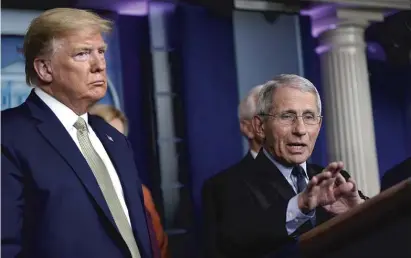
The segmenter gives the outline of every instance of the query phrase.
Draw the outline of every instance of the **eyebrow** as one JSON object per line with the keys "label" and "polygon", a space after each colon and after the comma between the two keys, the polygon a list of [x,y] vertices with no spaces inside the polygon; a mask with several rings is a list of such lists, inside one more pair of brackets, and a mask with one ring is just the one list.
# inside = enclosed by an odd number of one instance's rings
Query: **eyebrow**
{"label": "eyebrow", "polygon": [[[287,110],[281,111],[280,113],[282,114],[287,113],[291,113],[296,114],[298,113],[294,110],[289,109]],[[309,113],[313,114],[317,113],[313,110],[307,109],[303,111],[302,114],[306,114]]]}
{"label": "eyebrow", "polygon": [[108,46],[109,45],[105,44],[101,46],[97,49],[100,49],[107,50]]}
{"label": "eyebrow", "polygon": [[282,114],[287,113],[291,113],[295,114],[298,113],[294,110],[288,109],[286,110],[284,110],[280,112]]}
{"label": "eyebrow", "polygon": [[[75,52],[87,50],[92,50],[93,48],[92,46],[88,45],[83,45],[85,46],[81,46],[75,47],[73,51]],[[103,44],[105,45],[102,45],[98,47],[97,48],[97,49],[102,50],[107,50],[107,46],[108,48],[107,44]]]}
{"label": "eyebrow", "polygon": [[312,110],[304,110],[303,114],[312,113],[310,114],[315,114],[318,113]]}

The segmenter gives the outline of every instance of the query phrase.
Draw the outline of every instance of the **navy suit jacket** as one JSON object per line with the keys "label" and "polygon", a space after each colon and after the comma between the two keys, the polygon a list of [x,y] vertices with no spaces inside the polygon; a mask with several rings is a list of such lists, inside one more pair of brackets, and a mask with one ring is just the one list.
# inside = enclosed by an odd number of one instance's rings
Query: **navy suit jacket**
{"label": "navy suit jacket", "polygon": [[[262,148],[255,159],[232,167],[230,171],[206,183],[203,190],[205,217],[205,224],[211,229],[207,230],[208,251],[205,257],[210,258],[239,258],[298,257],[299,253],[294,239],[312,228],[310,221],[306,222],[298,228],[293,235],[289,236],[285,225],[288,202],[296,193],[286,179],[272,161],[265,155]],[[321,207],[316,208],[316,226],[335,216]],[[321,173],[324,168],[313,164],[307,164],[307,174],[310,179],[317,174]],[[346,171],[340,172],[347,180],[350,176]],[[359,191],[360,196],[365,199],[364,195]]]}
{"label": "navy suit jacket", "polygon": [[[33,91],[25,102],[21,106],[1,112],[2,127],[1,162],[1,218],[2,258],[14,257],[58,258],[131,257],[130,253],[114,222],[104,198],[89,166],[67,131],[49,107]],[[152,257],[152,252],[143,203],[142,190],[131,148],[126,138],[103,120],[95,116],[89,116],[89,123],[103,144],[120,178],[131,221],[133,232],[142,257]]]}

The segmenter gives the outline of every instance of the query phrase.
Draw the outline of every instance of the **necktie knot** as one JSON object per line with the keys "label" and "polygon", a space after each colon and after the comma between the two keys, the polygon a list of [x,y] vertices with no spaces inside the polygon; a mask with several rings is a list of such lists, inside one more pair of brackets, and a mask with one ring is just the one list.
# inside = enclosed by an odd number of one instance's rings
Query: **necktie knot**
{"label": "necktie knot", "polygon": [[303,168],[299,165],[295,166],[294,166],[292,170],[292,172],[291,172],[294,177],[298,178],[302,177],[305,178],[305,173]]}
{"label": "necktie knot", "polygon": [[296,187],[297,193],[299,193],[303,191],[306,187],[307,185],[305,173],[304,169],[299,165],[298,165],[294,167],[291,173],[296,179]]}
{"label": "necktie knot", "polygon": [[74,127],[79,131],[81,132],[81,133],[89,131],[87,129],[87,125],[85,121],[82,117],[78,117],[77,121],[74,123]]}

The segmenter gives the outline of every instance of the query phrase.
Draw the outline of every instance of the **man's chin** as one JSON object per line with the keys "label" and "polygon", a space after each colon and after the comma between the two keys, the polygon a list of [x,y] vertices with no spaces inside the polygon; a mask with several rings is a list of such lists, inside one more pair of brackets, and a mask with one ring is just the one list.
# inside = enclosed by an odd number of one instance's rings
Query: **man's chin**
{"label": "man's chin", "polygon": [[103,99],[106,94],[107,90],[102,88],[99,88],[94,91],[92,95],[92,99],[96,102],[100,101],[99,100]]}
{"label": "man's chin", "polygon": [[293,154],[289,159],[290,163],[295,164],[301,164],[307,161],[308,157],[308,155],[304,154]]}

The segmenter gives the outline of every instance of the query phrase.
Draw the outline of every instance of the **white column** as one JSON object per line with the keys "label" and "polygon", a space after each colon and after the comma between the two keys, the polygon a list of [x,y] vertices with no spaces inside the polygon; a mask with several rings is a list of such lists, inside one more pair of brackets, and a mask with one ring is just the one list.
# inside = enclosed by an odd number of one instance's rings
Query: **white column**
{"label": "white column", "polygon": [[367,11],[358,11],[351,9],[337,9],[333,7],[324,13],[324,9],[313,18],[313,33],[319,38],[319,45],[316,51],[320,55],[322,79],[323,83],[324,120],[326,128],[327,144],[327,149],[329,161],[343,161],[346,169],[356,181],[359,189],[365,194],[371,197],[379,193],[379,176],[374,129],[371,98],[366,56],[366,44],[364,40],[364,32],[369,20],[383,20],[383,14]]}
{"label": "white column", "polygon": [[149,13],[150,36],[151,40],[154,83],[154,95],[157,130],[157,146],[161,178],[161,185],[165,218],[164,225],[167,230],[173,227],[173,223],[180,200],[180,194],[179,171],[177,155],[177,148],[176,144],[179,140],[176,136],[174,120],[174,110],[173,108],[174,94],[172,86],[169,62],[169,53],[170,49],[167,34],[167,18],[172,7],[165,4],[163,6],[151,1],[148,7]]}
{"label": "white column", "polygon": [[344,161],[346,168],[354,178],[362,191],[371,196],[379,193],[379,178],[378,165],[375,141],[372,108],[365,51],[365,44],[363,38],[363,28],[354,26],[345,26],[323,33],[320,38],[322,46],[327,47],[320,55],[322,71],[325,109],[325,118],[329,160],[340,160]]}

